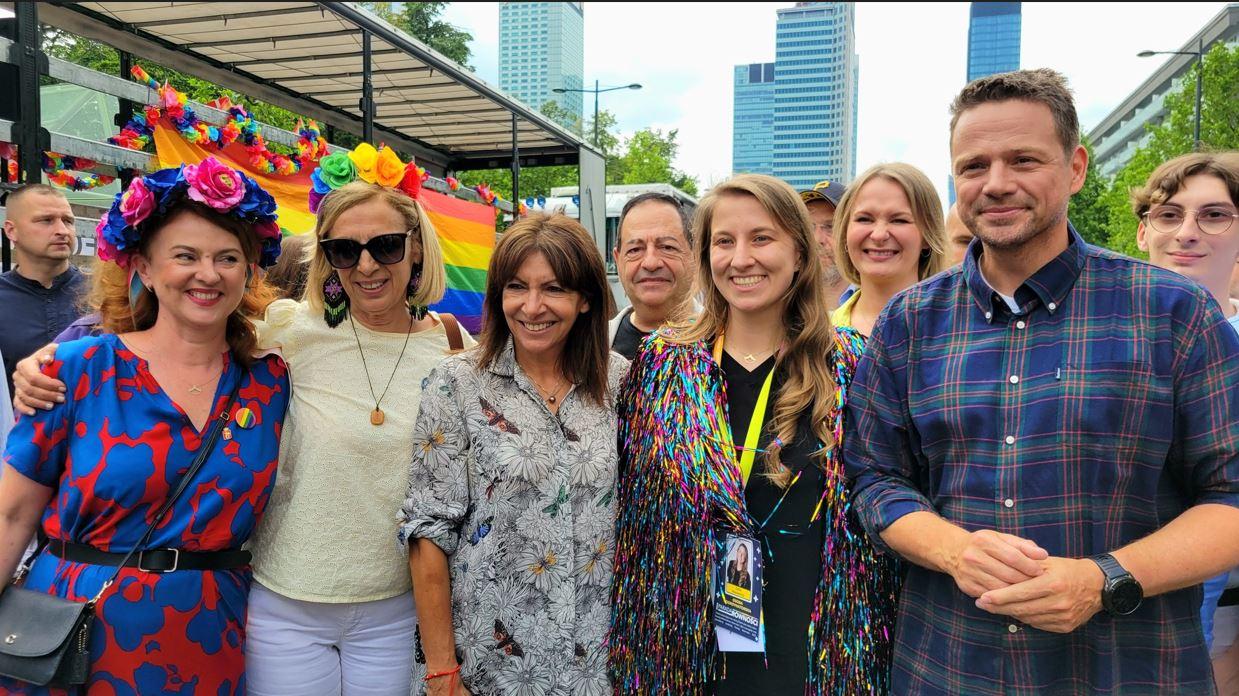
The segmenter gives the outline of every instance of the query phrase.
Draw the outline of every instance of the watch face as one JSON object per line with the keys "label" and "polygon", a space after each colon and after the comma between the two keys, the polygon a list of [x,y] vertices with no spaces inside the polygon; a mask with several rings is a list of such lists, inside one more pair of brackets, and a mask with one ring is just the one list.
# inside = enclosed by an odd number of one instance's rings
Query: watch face
{"label": "watch face", "polygon": [[1115,615],[1126,615],[1132,613],[1140,606],[1143,596],[1142,590],[1138,582],[1129,576],[1120,580],[1114,584],[1111,590],[1110,600],[1111,610]]}

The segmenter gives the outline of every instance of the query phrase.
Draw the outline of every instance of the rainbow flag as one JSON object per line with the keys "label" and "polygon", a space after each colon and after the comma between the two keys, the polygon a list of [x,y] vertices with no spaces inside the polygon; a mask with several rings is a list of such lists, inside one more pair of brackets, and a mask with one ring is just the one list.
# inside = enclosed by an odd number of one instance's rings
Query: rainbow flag
{"label": "rainbow flag", "polygon": [[[469,332],[475,334],[480,331],[486,274],[495,243],[495,213],[492,207],[423,189],[421,201],[433,223],[441,243],[447,274],[447,290],[443,301],[431,307],[436,311],[452,313]],[[165,118],[154,127],[154,139],[159,167],[164,168],[199,162],[211,155],[254,178],[277,201],[278,225],[295,234],[313,233],[315,216],[309,212],[310,169],[291,176],[282,176],[260,173],[252,168],[243,145],[234,142],[222,150],[208,150],[185,140]]]}

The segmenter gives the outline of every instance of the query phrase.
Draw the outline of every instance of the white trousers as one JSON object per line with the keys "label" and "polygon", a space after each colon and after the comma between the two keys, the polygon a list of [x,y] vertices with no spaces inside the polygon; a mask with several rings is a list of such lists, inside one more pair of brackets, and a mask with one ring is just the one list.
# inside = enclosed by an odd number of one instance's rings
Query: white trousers
{"label": "white trousers", "polygon": [[416,611],[411,593],[379,601],[340,604],[299,601],[276,593],[254,582],[249,596],[246,641],[246,670],[247,692],[250,696],[407,696],[411,693]]}

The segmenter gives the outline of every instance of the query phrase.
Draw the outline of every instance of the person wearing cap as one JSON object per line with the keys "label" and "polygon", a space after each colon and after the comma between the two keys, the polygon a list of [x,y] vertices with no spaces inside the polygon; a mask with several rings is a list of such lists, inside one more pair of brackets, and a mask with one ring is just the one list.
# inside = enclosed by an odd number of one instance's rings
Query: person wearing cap
{"label": "person wearing cap", "polygon": [[[274,297],[257,270],[273,264],[280,250],[274,200],[251,179],[209,157],[200,164],[162,170],[133,180],[97,226],[100,261],[93,275],[93,296],[107,334],[61,345],[44,372],[72,385],[60,402],[19,419],[7,440],[0,486],[0,576],[11,577],[37,525],[46,537],[25,576],[25,589],[78,601],[98,600],[89,638],[90,674],[80,693],[159,693],[182,684],[195,693],[244,694],[248,595],[252,579],[246,543],[265,512],[275,483],[282,428],[290,396],[289,370],[281,356],[259,353],[251,319]],[[0,693],[48,694],[48,689],[0,678]],[[181,479],[203,453],[205,457],[181,497],[172,497]],[[174,503],[154,528],[155,511],[171,499]]]}
{"label": "person wearing cap", "polygon": [[828,309],[833,310],[850,296],[856,289],[841,273],[835,260],[834,251],[833,221],[835,213],[846,190],[841,183],[830,181],[821,181],[811,189],[799,192],[802,200],[808,209],[818,250],[819,260],[824,271]]}

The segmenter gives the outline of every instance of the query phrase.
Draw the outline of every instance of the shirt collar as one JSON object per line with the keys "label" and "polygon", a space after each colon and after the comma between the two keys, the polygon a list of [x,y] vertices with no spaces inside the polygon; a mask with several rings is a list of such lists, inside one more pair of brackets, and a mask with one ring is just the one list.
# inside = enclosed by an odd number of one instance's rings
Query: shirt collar
{"label": "shirt collar", "polygon": [[513,337],[509,336],[503,349],[488,369],[494,374],[509,378],[514,377],[516,370],[517,363],[515,358]]}
{"label": "shirt collar", "polygon": [[[1061,307],[1083,268],[1087,253],[1087,245],[1070,223],[1068,223],[1068,248],[1042,267],[1017,288],[1014,297],[1025,313],[1031,310],[1034,303],[1039,301],[1052,315]],[[974,239],[968,248],[964,264],[964,276],[973,299],[989,323],[1004,313],[1010,314],[1010,310],[1002,299],[988,284],[982,276],[978,264],[982,249],[981,241]]]}
{"label": "shirt collar", "polygon": [[34,291],[45,293],[53,293],[57,292],[70,283],[74,282],[82,273],[71,264],[65,272],[54,277],[50,288],[44,286],[38,281],[25,277],[15,269],[6,274],[13,282]]}

